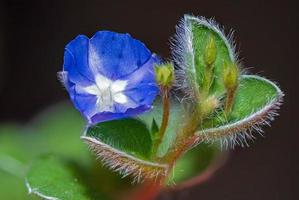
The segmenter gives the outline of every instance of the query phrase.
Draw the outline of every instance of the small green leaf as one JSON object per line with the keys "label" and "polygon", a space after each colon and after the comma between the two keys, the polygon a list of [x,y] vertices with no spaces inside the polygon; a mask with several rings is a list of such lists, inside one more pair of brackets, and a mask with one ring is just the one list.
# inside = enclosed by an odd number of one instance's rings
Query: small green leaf
{"label": "small green leaf", "polygon": [[29,196],[24,183],[24,177],[28,168],[30,161],[41,154],[50,152],[75,158],[81,160],[81,164],[88,164],[92,159],[86,147],[82,142],[79,137],[84,126],[83,121],[74,108],[67,104],[63,103],[54,106],[38,115],[32,122],[25,126],[22,126],[14,124],[0,124],[0,199],[31,199],[35,197]]}
{"label": "small green leaf", "polygon": [[108,199],[101,194],[96,192],[94,193],[90,193],[89,189],[82,178],[82,177],[75,165],[70,161],[65,160],[49,155],[47,156],[43,156],[36,160],[32,165],[27,175],[26,180],[26,185],[28,189],[29,193],[33,193],[42,198],[47,199],[68,199],[81,200],[94,199],[104,200]]}
{"label": "small green leaf", "polygon": [[215,145],[208,145],[203,143],[190,150],[186,153],[177,161],[169,177],[168,182],[169,185],[177,184],[182,183],[185,181],[195,178],[200,175],[205,171],[208,170],[211,165],[214,165],[214,167],[220,167],[215,165],[219,164],[218,163],[219,158],[225,154],[220,154],[220,149]]}
{"label": "small green leaf", "polygon": [[135,119],[129,118],[125,119],[103,122],[87,128],[85,133],[81,138],[86,141],[99,158],[101,158],[105,165],[111,168],[115,171],[119,171],[123,176],[132,175],[138,183],[142,178],[159,176],[166,173],[168,166],[164,164],[158,163],[151,161],[152,143],[152,139],[151,134],[147,126],[142,121]]}
{"label": "small green leaf", "polygon": [[159,128],[155,119],[152,120],[151,130],[152,140],[154,141],[158,139],[159,137],[158,133],[159,135]]}
{"label": "small green leaf", "polygon": [[88,128],[85,134],[85,136],[94,138],[104,143],[109,145],[114,148],[127,153],[134,156],[144,159],[149,159],[151,153],[152,143],[151,137],[150,133],[145,124],[138,120],[134,119],[128,119],[123,119],[119,120],[109,121],[97,124]]}
{"label": "small green leaf", "polygon": [[235,63],[237,58],[234,51],[234,47],[226,37],[215,21],[206,19],[202,17],[196,17],[185,15],[178,29],[176,37],[176,41],[174,43],[174,53],[173,51],[174,59],[178,67],[182,69],[192,87],[194,88],[198,88],[197,86],[194,87],[194,84],[199,86],[199,88],[202,86],[205,74],[205,69],[206,65],[204,57],[206,49],[207,44],[210,38],[212,37],[216,47],[216,58],[213,63],[213,75],[215,78],[212,86],[211,87],[211,92],[217,96],[222,95],[225,91],[222,81],[223,66],[225,62],[230,63]]}
{"label": "small green leaf", "polygon": [[269,125],[269,121],[276,115],[275,111],[278,109],[283,96],[282,91],[272,82],[264,78],[252,75],[242,75],[240,81],[240,85],[236,93],[233,107],[230,115],[228,116],[220,112],[214,118],[206,120],[202,126],[202,130],[196,133],[203,139],[213,141],[220,139],[221,140],[226,137],[230,137],[228,142],[233,142],[233,145],[238,144],[243,145],[243,141],[247,146],[246,141],[248,139],[253,139],[251,131],[245,132],[252,127],[258,131],[261,131],[258,125]]}
{"label": "small green leaf", "polygon": [[266,108],[264,107],[268,105],[280,101],[283,95],[281,91],[275,84],[271,82],[266,79],[256,76],[252,75],[244,75],[241,80],[239,89],[236,95],[232,112],[230,116],[230,121],[238,121],[249,116],[249,115]]}

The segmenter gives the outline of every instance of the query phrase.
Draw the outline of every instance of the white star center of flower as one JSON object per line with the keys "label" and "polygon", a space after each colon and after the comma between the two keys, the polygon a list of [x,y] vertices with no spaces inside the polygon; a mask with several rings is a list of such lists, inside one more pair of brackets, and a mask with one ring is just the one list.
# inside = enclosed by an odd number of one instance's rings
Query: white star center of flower
{"label": "white star center of flower", "polygon": [[124,104],[128,102],[128,99],[124,92],[127,85],[127,81],[125,80],[116,80],[114,81],[109,79],[104,76],[97,74],[95,77],[95,84],[85,87],[81,87],[80,89],[86,93],[97,96],[97,103],[96,101],[98,112],[115,112],[114,103]]}

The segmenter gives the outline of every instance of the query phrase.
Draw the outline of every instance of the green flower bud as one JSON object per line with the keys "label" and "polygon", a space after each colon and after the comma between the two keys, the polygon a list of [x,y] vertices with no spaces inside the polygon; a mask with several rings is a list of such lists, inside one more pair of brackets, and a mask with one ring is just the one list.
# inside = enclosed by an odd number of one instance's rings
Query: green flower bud
{"label": "green flower bud", "polygon": [[223,81],[224,85],[227,90],[234,90],[236,89],[238,85],[238,81],[239,73],[238,66],[235,64],[231,64],[225,63],[224,66],[223,77]]}
{"label": "green flower bud", "polygon": [[172,64],[173,63],[164,63],[166,64],[156,65],[154,69],[157,83],[161,86],[165,86],[169,87],[172,83],[174,80],[174,68]]}
{"label": "green flower bud", "polygon": [[219,100],[213,95],[206,98],[206,99],[201,102],[200,107],[200,111],[204,117],[205,116],[206,116],[212,113],[219,105]]}
{"label": "green flower bud", "polygon": [[204,53],[204,61],[207,66],[212,66],[216,59],[217,50],[215,40],[213,36],[211,35],[209,35],[205,48]]}

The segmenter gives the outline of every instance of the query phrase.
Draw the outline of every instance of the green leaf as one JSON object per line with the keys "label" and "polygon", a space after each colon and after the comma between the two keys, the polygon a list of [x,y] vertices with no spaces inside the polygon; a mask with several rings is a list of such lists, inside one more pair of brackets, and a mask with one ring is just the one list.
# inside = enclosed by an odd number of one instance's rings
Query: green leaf
{"label": "green leaf", "polygon": [[81,176],[80,171],[72,161],[63,160],[53,156],[49,155],[47,156],[43,156],[36,160],[32,165],[27,175],[26,180],[26,185],[30,193],[36,194],[36,195],[45,199],[68,199],[81,200],[94,199],[105,200],[107,199],[103,194],[90,192],[88,186],[84,181],[83,177]]}
{"label": "green leaf", "polygon": [[234,104],[233,109],[230,115],[230,121],[238,121],[247,117],[251,114],[255,113],[264,109],[267,105],[271,105],[276,102],[280,101],[283,95],[281,90],[273,83],[263,78],[257,76],[251,75],[245,75],[241,77],[240,86],[236,95]]}
{"label": "green leaf", "polygon": [[92,160],[90,154],[85,146],[82,142],[79,137],[84,126],[83,121],[76,111],[68,104],[62,103],[44,111],[40,114],[31,122],[27,126],[22,126],[14,124],[0,124],[0,199],[29,199],[28,193],[24,184],[24,178],[26,171],[31,160],[43,153],[53,152],[60,155],[63,155],[79,159],[83,163],[87,164]]}
{"label": "green leaf", "polygon": [[208,145],[203,143],[185,153],[176,163],[168,179],[168,184],[170,185],[183,183],[190,180],[195,179],[203,173],[208,170],[211,175],[222,163],[219,160],[223,159],[224,153],[220,154],[220,150],[217,145]]}
{"label": "green leaf", "polygon": [[85,136],[94,138],[104,143],[109,145],[114,148],[127,153],[133,156],[143,159],[149,159],[151,154],[152,149],[152,142],[150,133],[145,124],[138,120],[130,118],[124,119],[105,122],[89,127],[86,132]]}
{"label": "green leaf", "polygon": [[84,135],[81,138],[87,142],[90,147],[103,162],[107,166],[115,171],[119,171],[123,176],[132,175],[135,179],[133,180],[139,182],[143,178],[159,176],[166,173],[168,166],[162,163],[158,163],[151,161],[152,143],[152,139],[151,134],[147,126],[142,121],[130,118],[125,119],[103,122],[87,128]]}
{"label": "green leaf", "polygon": [[222,113],[217,115],[213,118],[206,121],[202,126],[202,130],[196,133],[203,139],[213,141],[219,139],[223,139],[222,137],[229,136],[232,142],[238,141],[242,146],[242,142],[246,142],[247,139],[253,139],[251,131],[245,132],[252,127],[258,131],[261,131],[258,125],[269,125],[269,121],[276,115],[275,111],[279,108],[283,95],[282,91],[272,82],[262,77],[251,75],[242,75],[240,81],[240,85],[236,93],[233,108],[229,117]]}
{"label": "green leaf", "polygon": [[206,45],[210,36],[213,36],[217,50],[216,59],[214,63],[214,76],[215,78],[211,90],[212,93],[217,96],[222,95],[225,91],[222,81],[223,66],[225,62],[230,63],[235,63],[237,58],[234,51],[234,47],[226,37],[215,21],[206,19],[202,17],[196,17],[185,15],[184,18],[179,26],[177,33],[176,40],[178,40],[174,42],[174,53],[173,51],[174,59],[178,67],[182,68],[184,74],[186,74],[188,79],[191,86],[195,84],[201,87],[203,83],[204,77],[205,68],[204,55]]}

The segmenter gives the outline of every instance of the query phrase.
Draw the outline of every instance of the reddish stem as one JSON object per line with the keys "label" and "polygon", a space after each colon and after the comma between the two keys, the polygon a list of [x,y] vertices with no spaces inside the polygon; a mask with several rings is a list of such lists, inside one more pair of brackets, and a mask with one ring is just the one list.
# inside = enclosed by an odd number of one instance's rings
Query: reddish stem
{"label": "reddish stem", "polygon": [[171,165],[171,169],[175,163],[178,158],[182,155],[190,148],[199,140],[199,137],[193,134],[197,131],[198,124],[201,119],[200,115],[197,110],[193,112],[184,127],[182,128],[181,133],[179,133],[176,139],[176,144],[173,148],[173,149],[169,151],[169,153],[165,156],[167,161],[172,164]]}
{"label": "reddish stem", "polygon": [[234,100],[236,88],[230,90],[229,91],[228,89],[226,98],[225,103],[224,110],[226,114],[229,114],[231,112]]}
{"label": "reddish stem", "polygon": [[162,142],[168,125],[170,110],[169,93],[169,88],[167,87],[161,87],[162,97],[163,110],[162,119],[161,125],[159,129],[158,138],[155,140],[154,145],[154,150],[153,154],[154,158],[157,158],[157,155],[156,155],[158,148]]}
{"label": "reddish stem", "polygon": [[157,181],[147,181],[142,184],[137,190],[136,192],[131,195],[128,196],[130,197],[126,199],[128,200],[154,200],[159,194],[163,186],[162,183],[162,177],[160,180],[156,182]]}
{"label": "reddish stem", "polygon": [[161,126],[159,132],[159,139],[158,143],[159,145],[162,141],[166,130],[168,125],[169,118],[170,106],[168,94],[168,90],[167,87],[163,87],[165,88],[162,88],[163,98],[163,114]]}
{"label": "reddish stem", "polygon": [[171,167],[169,168],[173,168],[172,167],[179,158],[181,156],[196,143],[198,142],[199,138],[198,136],[192,136],[188,138],[183,141],[184,142],[180,144],[178,148],[174,151],[171,157]]}

